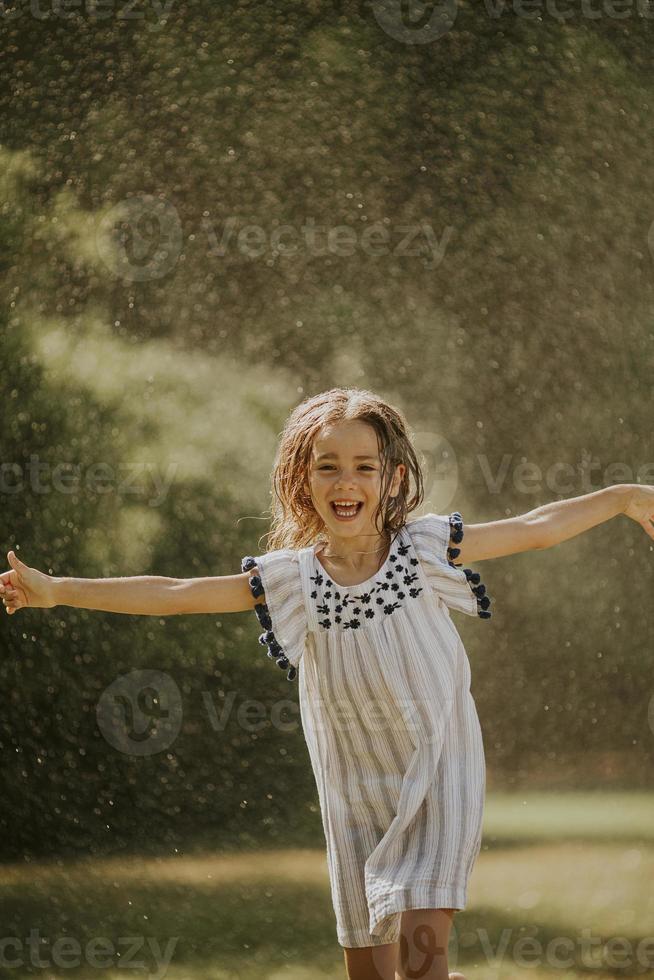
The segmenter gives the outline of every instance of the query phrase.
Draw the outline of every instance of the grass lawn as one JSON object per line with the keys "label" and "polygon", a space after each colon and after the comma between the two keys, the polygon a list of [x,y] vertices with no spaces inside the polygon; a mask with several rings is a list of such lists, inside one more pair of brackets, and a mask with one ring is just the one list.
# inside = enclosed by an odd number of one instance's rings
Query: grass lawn
{"label": "grass lawn", "polygon": [[[123,980],[128,975],[187,980],[344,980],[343,953],[337,943],[323,848],[226,855],[197,854],[167,858],[86,860],[0,867],[4,953],[0,974],[15,978],[60,976]],[[511,980],[515,977],[577,979],[654,975],[654,794],[488,794],[484,843],[471,880],[468,909],[456,915],[450,950],[452,963],[472,980]],[[32,965],[40,948],[43,965]],[[7,945],[7,937],[15,937],[19,945]],[[21,958],[24,965],[7,968]]]}

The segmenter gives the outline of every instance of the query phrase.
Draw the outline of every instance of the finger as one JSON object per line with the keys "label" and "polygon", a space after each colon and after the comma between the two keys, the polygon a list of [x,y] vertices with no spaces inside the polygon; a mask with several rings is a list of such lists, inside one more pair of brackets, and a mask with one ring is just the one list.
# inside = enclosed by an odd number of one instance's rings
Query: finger
{"label": "finger", "polygon": [[15,553],[12,549],[7,554],[7,558],[14,571],[19,571],[26,570],[28,567]]}

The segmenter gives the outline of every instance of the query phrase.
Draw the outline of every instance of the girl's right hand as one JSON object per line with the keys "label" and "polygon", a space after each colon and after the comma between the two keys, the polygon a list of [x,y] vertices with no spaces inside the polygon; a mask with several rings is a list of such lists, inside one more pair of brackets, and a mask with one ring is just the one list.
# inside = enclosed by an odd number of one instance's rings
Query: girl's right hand
{"label": "girl's right hand", "polygon": [[17,610],[27,606],[37,608],[51,608],[56,604],[54,594],[55,579],[34,568],[29,567],[20,560],[13,551],[9,551],[7,557],[12,569],[0,574],[0,596],[5,607],[8,615],[14,614]]}

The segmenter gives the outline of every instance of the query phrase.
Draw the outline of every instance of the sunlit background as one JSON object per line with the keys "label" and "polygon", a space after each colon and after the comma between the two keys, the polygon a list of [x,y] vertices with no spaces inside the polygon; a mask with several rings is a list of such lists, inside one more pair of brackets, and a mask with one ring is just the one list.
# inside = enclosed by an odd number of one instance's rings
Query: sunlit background
{"label": "sunlit background", "polygon": [[[651,160],[654,12],[643,0],[541,3],[308,0],[8,1],[0,5],[3,84],[0,90],[2,546],[45,572],[84,577],[154,574],[181,577],[236,574],[243,555],[261,553],[268,524],[270,469],[283,420],[300,399],[337,384],[371,388],[405,412],[424,462],[426,497],[421,512],[459,510],[468,524],[498,519],[618,482],[654,483],[652,438],[654,182]],[[254,614],[136,617],[58,607],[48,612],[24,610],[0,622],[2,975],[122,978],[130,967],[172,980],[305,980],[345,977],[331,903],[318,798],[297,710],[297,690],[265,655]],[[487,758],[487,805],[482,849],[450,943],[451,962],[472,980],[633,976],[654,969],[654,671],[652,619],[652,543],[636,524],[621,516],[553,549],[483,563],[483,579],[493,600],[492,621],[453,614],[468,652]],[[137,743],[117,738],[111,707],[138,689],[145,670],[152,695],[137,705],[156,734]]]}

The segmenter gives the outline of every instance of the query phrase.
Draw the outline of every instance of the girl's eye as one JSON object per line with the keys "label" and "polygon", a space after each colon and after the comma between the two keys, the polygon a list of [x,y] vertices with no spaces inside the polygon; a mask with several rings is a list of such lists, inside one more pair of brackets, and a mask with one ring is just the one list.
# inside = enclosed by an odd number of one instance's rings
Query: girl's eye
{"label": "girl's eye", "polygon": [[[317,468],[320,470],[331,469],[334,467],[329,464],[325,464]],[[368,469],[374,471],[374,467],[368,464],[363,464],[359,467],[362,469]]]}

